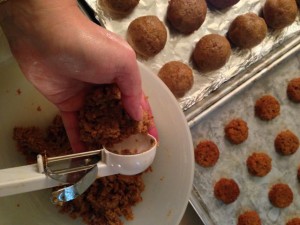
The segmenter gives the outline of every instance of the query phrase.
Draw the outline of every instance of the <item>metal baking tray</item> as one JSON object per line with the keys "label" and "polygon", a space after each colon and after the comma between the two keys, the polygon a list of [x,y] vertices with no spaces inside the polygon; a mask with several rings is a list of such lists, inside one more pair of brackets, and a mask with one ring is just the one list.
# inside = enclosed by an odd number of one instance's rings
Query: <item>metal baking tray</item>
{"label": "metal baking tray", "polygon": [[[200,139],[210,139],[216,142],[221,152],[233,158],[222,158],[227,163],[222,163],[222,159],[220,156],[220,165],[212,169],[204,169],[196,165],[195,170],[194,187],[189,201],[205,225],[214,225],[221,224],[232,225],[236,224],[236,220],[239,212],[246,208],[256,209],[260,214],[264,224],[285,224],[286,220],[295,215],[299,216],[300,201],[299,190],[299,184],[296,178],[296,172],[297,168],[300,164],[300,149],[291,157],[283,158],[276,153],[273,146],[273,142],[277,133],[285,129],[291,129],[300,139],[300,122],[299,118],[300,104],[296,104],[289,101],[286,95],[286,87],[289,80],[296,77],[300,77],[299,63],[299,45],[284,54],[283,54],[249,79],[236,87],[237,88],[227,87],[232,91],[224,90],[228,93],[207,108],[202,110],[201,113],[189,121],[195,146]],[[238,181],[240,185],[242,197],[239,197],[237,201],[231,205],[224,205],[216,200],[213,196],[213,183],[222,175],[235,177]],[[246,172],[245,160],[250,151],[260,150],[267,151],[272,158],[273,167],[271,173],[264,178],[253,178]],[[261,121],[254,116],[254,105],[257,98],[265,94],[270,94],[277,98],[281,105],[281,115],[270,122]],[[268,189],[272,183],[281,182],[289,183],[294,193],[293,205],[283,210],[274,207],[269,203],[267,195]],[[247,141],[239,146],[233,146],[226,141],[224,137],[224,126],[231,118],[241,117],[248,123],[250,136]],[[260,190],[257,186],[264,187]]]}

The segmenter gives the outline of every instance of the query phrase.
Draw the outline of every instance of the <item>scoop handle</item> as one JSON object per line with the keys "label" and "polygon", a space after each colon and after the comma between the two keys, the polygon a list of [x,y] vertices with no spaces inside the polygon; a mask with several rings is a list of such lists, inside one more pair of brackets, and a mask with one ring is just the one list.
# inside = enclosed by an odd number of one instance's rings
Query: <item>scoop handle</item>
{"label": "scoop handle", "polygon": [[37,164],[32,164],[24,166],[17,167],[4,169],[0,170],[0,197],[6,196],[23,193],[33,191],[49,188],[57,186],[62,185],[62,183],[58,181],[52,179],[48,177],[43,173],[39,173]]}

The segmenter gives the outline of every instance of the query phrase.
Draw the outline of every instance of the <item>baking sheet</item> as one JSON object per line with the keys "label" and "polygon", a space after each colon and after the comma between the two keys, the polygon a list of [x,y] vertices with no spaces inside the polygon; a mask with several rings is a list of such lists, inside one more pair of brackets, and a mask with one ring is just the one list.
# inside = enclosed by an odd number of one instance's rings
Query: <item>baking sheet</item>
{"label": "baking sheet", "polygon": [[[221,69],[208,73],[200,73],[193,66],[190,57],[193,49],[197,41],[203,36],[210,33],[216,33],[225,35],[231,22],[236,16],[249,12],[254,12],[259,14],[264,4],[265,0],[256,0],[250,1],[242,0],[232,7],[222,11],[215,11],[208,9],[206,20],[199,30],[188,36],[182,35],[175,32],[168,28],[168,39],[164,50],[154,57],[148,60],[138,59],[158,74],[159,69],[167,62],[173,60],[179,60],[190,65],[193,69],[195,82],[192,89],[182,98],[177,100],[184,111],[190,108],[198,102],[202,101],[206,97],[212,92],[220,87],[224,83],[237,75],[242,76],[245,70],[249,68],[255,63],[263,61],[274,50],[296,38],[300,31],[300,21],[298,16],[296,21],[290,26],[281,31],[270,31],[264,41],[256,47],[250,50],[240,50],[234,49],[231,57],[227,64]],[[120,35],[125,38],[129,23],[138,16],[147,15],[156,15],[169,26],[165,19],[168,2],[168,0],[160,1],[152,1],[140,0],[139,4],[133,12],[127,17],[120,19],[113,19],[99,8],[96,0],[85,0],[95,12],[97,17],[106,28]]]}
{"label": "baking sheet", "polygon": [[[262,220],[262,224],[285,224],[287,220],[294,216],[300,216],[299,212],[300,208],[300,185],[296,178],[297,169],[300,164],[300,149],[294,155],[284,157],[277,154],[274,149],[274,139],[279,132],[285,129],[290,129],[300,138],[300,122],[299,118],[300,104],[296,104],[289,101],[286,95],[286,87],[289,80],[295,77],[300,77],[300,53],[298,52],[267,73],[252,81],[237,90],[229,97],[220,101],[208,110],[201,114],[191,128],[194,144],[195,146],[200,140],[207,139],[211,139],[217,144],[220,150],[220,158],[217,164],[212,168],[203,168],[197,165],[195,168],[194,189],[192,195],[191,202],[201,218],[205,225],[220,224],[232,225],[236,224],[238,215],[244,210],[249,209],[257,210]],[[213,195],[213,187],[215,182],[223,176],[235,179],[239,185],[241,193],[238,199],[233,204],[226,205],[215,199]],[[265,94],[270,94],[277,98],[281,105],[281,112],[280,116],[269,122],[262,121],[254,116],[254,106],[256,99]],[[253,177],[249,175],[245,163],[248,156],[255,151],[260,151],[268,153],[272,158],[272,171],[266,176],[262,178]],[[238,117],[242,118],[248,123],[249,131],[249,136],[245,143],[235,146],[230,144],[224,137],[224,126],[232,119]],[[268,192],[271,185],[278,182],[281,182],[289,184],[294,194],[294,201],[288,208],[282,209],[278,209],[270,204],[268,198]]]}

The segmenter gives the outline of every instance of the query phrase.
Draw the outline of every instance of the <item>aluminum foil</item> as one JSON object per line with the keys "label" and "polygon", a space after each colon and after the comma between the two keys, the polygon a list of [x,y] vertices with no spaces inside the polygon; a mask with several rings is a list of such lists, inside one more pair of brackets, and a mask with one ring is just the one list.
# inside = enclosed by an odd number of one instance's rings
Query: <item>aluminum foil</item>
{"label": "aluminum foil", "polygon": [[[230,225],[236,225],[238,216],[246,210],[256,210],[260,217],[263,225],[280,225],[285,224],[290,219],[294,217],[299,217],[300,201],[300,184],[297,178],[297,169],[300,165],[300,147],[294,155],[286,156],[281,156],[275,151],[274,144],[274,140],[278,133],[284,130],[289,129],[300,139],[300,122],[299,118],[300,104],[293,103],[288,98],[285,90],[290,79],[300,76],[299,70],[300,66],[300,54],[298,53],[285,61],[254,82],[244,88],[225,101],[221,100],[198,120],[198,123],[193,126],[191,130],[195,147],[201,140],[211,140],[215,142],[219,148],[220,152],[220,158],[214,167],[208,168],[204,168],[196,164],[195,168],[194,185],[194,189],[199,193],[198,200],[202,210],[208,214],[208,220],[203,222],[206,225],[215,225],[219,224]],[[281,106],[280,115],[271,121],[262,121],[254,116],[254,106],[257,99],[266,94],[271,94],[278,100]],[[213,191],[214,184],[222,177],[231,178],[237,182],[240,188],[240,194],[236,201],[230,204],[226,205],[217,200],[214,196]],[[224,127],[231,119],[239,117],[246,121],[249,128],[249,135],[247,140],[243,143],[239,145],[232,145],[224,138]],[[246,159],[254,152],[263,152],[268,154],[272,159],[272,170],[264,177],[254,177],[248,173],[246,165]],[[292,190],[294,197],[293,202],[289,207],[282,209],[276,208],[269,202],[268,195],[269,190],[272,185],[280,182],[288,184]]]}
{"label": "aluminum foil", "polygon": [[191,56],[193,49],[200,38],[207,34],[214,33],[225,35],[228,29],[230,24],[236,16],[250,12],[260,14],[266,0],[254,0],[250,1],[242,0],[237,4],[225,10],[219,11],[214,11],[209,9],[204,23],[199,29],[190,35],[183,35],[173,32],[166,21],[166,13],[168,4],[168,0],[155,0],[157,1],[142,0],[131,14],[124,18],[118,19],[111,18],[108,14],[104,12],[98,4],[96,0],[85,0],[96,13],[97,17],[104,25],[107,29],[120,35],[125,39],[128,26],[131,21],[140,16],[147,15],[156,15],[165,23],[168,31],[168,39],[165,48],[159,54],[148,60],[138,59],[150,68],[157,74],[160,68],[166,63],[172,60],[179,60],[189,65],[193,69],[194,75],[194,84],[191,90],[182,98],[178,99],[180,105],[183,110],[186,110],[207,96],[213,91],[217,89],[226,81],[240,74],[253,64],[261,61],[279,46],[287,42],[292,38],[297,36],[300,32],[300,20],[298,16],[295,22],[290,26],[280,31],[269,31],[267,36],[262,43],[250,50],[244,50],[234,49],[230,58],[226,65],[222,69],[207,73],[201,73],[192,65]]}

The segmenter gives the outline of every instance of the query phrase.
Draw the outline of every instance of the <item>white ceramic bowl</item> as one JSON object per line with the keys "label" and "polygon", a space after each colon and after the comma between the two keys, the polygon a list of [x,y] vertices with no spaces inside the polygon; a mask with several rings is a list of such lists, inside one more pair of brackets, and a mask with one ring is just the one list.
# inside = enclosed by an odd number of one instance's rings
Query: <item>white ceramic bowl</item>
{"label": "white ceramic bowl", "polygon": [[[179,224],[187,205],[192,185],[194,167],[193,146],[190,132],[182,112],[175,98],[161,81],[144,66],[140,65],[144,90],[149,99],[152,108],[159,134],[160,144],[153,166],[153,172],[149,173],[144,176],[146,188],[142,195],[144,200],[134,208],[135,219],[124,223],[128,225],[174,225]],[[26,164],[23,158],[16,150],[15,142],[11,139],[14,126],[46,126],[57,112],[56,108],[41,96],[22,75],[16,63],[12,58],[2,57],[5,61],[0,62],[0,102],[1,106],[0,117],[0,169],[17,166]],[[72,220],[68,216],[58,213],[56,208],[49,202],[50,190],[43,190],[24,194],[0,198],[0,225],[7,225],[75,225],[84,224],[79,220]],[[2,47],[0,55],[6,54]],[[40,107],[41,111],[36,109]]]}

